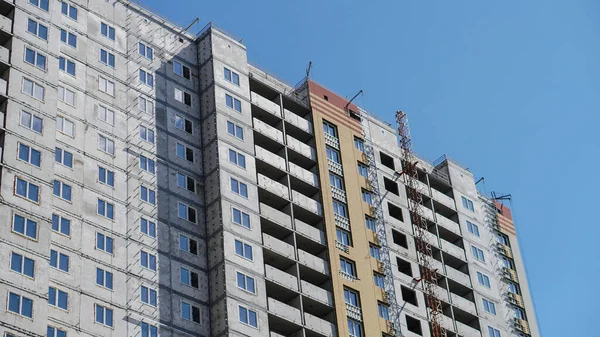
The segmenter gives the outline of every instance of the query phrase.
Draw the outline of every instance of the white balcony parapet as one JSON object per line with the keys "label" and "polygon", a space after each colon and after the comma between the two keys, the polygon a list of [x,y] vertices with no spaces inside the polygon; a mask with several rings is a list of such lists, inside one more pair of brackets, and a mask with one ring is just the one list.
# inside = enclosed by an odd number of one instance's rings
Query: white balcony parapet
{"label": "white balcony parapet", "polygon": [[296,191],[292,190],[292,201],[296,204],[318,215],[322,215],[322,208],[321,204],[317,201],[306,196]]}
{"label": "white balcony parapet", "polygon": [[279,104],[269,100],[254,92],[251,92],[251,98],[252,104],[253,104],[274,115],[281,117],[281,112]]}
{"label": "white balcony parapet", "polygon": [[473,328],[458,321],[456,321],[457,331],[459,335],[466,337],[479,337],[481,336],[481,332]]}
{"label": "white balcony parapet", "polygon": [[442,204],[451,209],[456,210],[455,202],[454,199],[440,192],[433,188],[431,190],[431,194],[434,199],[438,201]]}
{"label": "white balcony parapet", "polygon": [[[434,221],[434,218],[432,210],[428,208],[421,205],[416,205],[419,209],[420,207],[421,214],[427,219],[431,221]],[[409,201],[409,202],[414,204],[414,201],[410,200]]]}
{"label": "white balcony parapet", "polygon": [[265,267],[265,278],[279,284],[284,287],[295,291],[299,291],[298,286],[297,278],[294,276],[274,267],[266,264]]}
{"label": "white balcony parapet", "polygon": [[318,176],[314,173],[303,168],[297,165],[292,162],[289,162],[289,168],[290,174],[307,183],[313,186],[318,188],[319,186],[319,181]]}
{"label": "white balcony parapet", "polygon": [[324,336],[331,337],[337,337],[335,325],[331,323],[320,318],[305,312],[304,315],[306,328],[316,332]]}
{"label": "white balcony parapet", "polygon": [[287,135],[287,143],[288,147],[297,152],[312,160],[316,160],[316,152],[314,148],[294,138],[289,135]]}
{"label": "white balcony parapet", "polygon": [[349,219],[340,215],[336,213],[334,213],[334,217],[336,225],[341,228],[349,231],[350,229],[350,224]]}
{"label": "white balcony parapet", "polygon": [[294,247],[291,245],[273,237],[263,232],[263,245],[268,249],[290,259],[295,261]]}
{"label": "white balcony parapet", "polygon": [[300,310],[289,305],[269,297],[268,300],[268,311],[273,314],[281,318],[294,323],[298,325],[302,325],[302,316]]}
{"label": "white balcony parapet", "polygon": [[263,188],[276,195],[285,199],[289,199],[289,193],[288,188],[284,185],[269,178],[259,173],[257,176],[257,181],[259,186]]}
{"label": "white balcony parapet", "polygon": [[301,280],[302,293],[315,300],[323,303],[329,306],[333,306],[333,297],[331,292],[305,281]]}
{"label": "white balcony parapet", "polygon": [[306,237],[314,241],[323,245],[326,245],[326,240],[324,232],[317,228],[307,224],[297,219],[294,220],[296,231]]}
{"label": "white balcony parapet", "polygon": [[338,163],[337,163],[332,160],[328,158],[327,160],[328,166],[328,170],[340,176],[343,176],[343,172],[342,165]]}
{"label": "white balcony parapet", "polygon": [[337,248],[346,253],[350,252],[349,251],[349,246],[346,245],[336,240],[335,241],[336,248]]}
{"label": "white balcony parapet", "polygon": [[3,80],[5,79],[0,79],[0,95],[7,96],[7,81]]}
{"label": "white balcony parapet", "polygon": [[298,128],[310,134],[313,134],[313,130],[312,123],[306,119],[284,108],[285,121],[286,120],[287,121]]}
{"label": "white balcony parapet", "polygon": [[256,158],[265,162],[270,165],[279,169],[283,171],[286,171],[285,159],[275,154],[270,151],[256,145],[255,146],[255,154]]}
{"label": "white balcony parapet", "polygon": [[7,17],[3,16],[0,16],[0,30],[1,30],[12,33],[12,20]]}
{"label": "white balcony parapet", "polygon": [[444,301],[449,302],[449,292],[445,289],[439,286],[436,286],[436,289],[437,297]]}
{"label": "white balcony parapet", "polygon": [[470,288],[471,284],[469,275],[467,275],[447,265],[445,267],[447,276],[453,280],[465,286]]}
{"label": "white balcony parapet", "polygon": [[298,262],[310,268],[323,274],[328,275],[329,273],[328,263],[324,260],[316,256],[306,252],[301,249],[297,249],[298,258]]}
{"label": "white balcony parapet", "polygon": [[360,279],[353,275],[352,275],[340,270],[339,272],[342,277],[350,281],[356,281]]}
{"label": "white balcony parapet", "polygon": [[342,202],[346,203],[346,195],[345,191],[336,187],[332,186],[331,185],[331,189],[332,197]]}
{"label": "white balcony parapet", "polygon": [[465,261],[466,261],[466,258],[465,251],[461,248],[443,239],[440,239],[441,245],[441,249],[446,252]]}
{"label": "white balcony parapet", "polygon": [[361,308],[348,303],[345,303],[346,311],[348,317],[358,321],[362,323],[362,315]]}
{"label": "white balcony parapet", "polygon": [[2,62],[8,64],[9,64],[9,50],[3,46],[0,46],[0,62]]}
{"label": "white balcony parapet", "polygon": [[263,203],[260,203],[260,215],[265,218],[273,222],[281,225],[287,228],[292,229],[291,220],[290,216],[282,212]]}
{"label": "white balcony parapet", "polygon": [[324,134],[325,144],[327,145],[334,148],[339,150],[339,140],[338,138],[327,133]]}
{"label": "white balcony parapet", "polygon": [[477,316],[477,312],[476,309],[475,304],[465,299],[458,295],[451,293],[451,298],[453,305],[454,305],[463,310],[472,314],[473,315]]}
{"label": "white balcony parapet", "polygon": [[438,224],[452,232],[456,234],[460,235],[460,226],[455,222],[443,216],[438,213],[436,213],[436,219]]}
{"label": "white balcony parapet", "polygon": [[256,118],[253,118],[253,125],[255,130],[269,138],[270,138],[276,141],[281,144],[283,144],[283,133],[279,130]]}
{"label": "white balcony parapet", "polygon": [[430,195],[430,193],[429,186],[426,184],[418,180],[415,180],[416,184],[416,188],[418,192],[419,192],[426,195]]}

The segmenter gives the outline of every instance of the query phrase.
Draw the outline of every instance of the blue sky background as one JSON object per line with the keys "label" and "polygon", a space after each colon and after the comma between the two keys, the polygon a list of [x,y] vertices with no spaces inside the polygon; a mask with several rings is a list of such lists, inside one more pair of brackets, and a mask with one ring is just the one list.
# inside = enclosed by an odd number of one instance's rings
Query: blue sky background
{"label": "blue sky background", "polygon": [[201,22],[190,29],[195,33],[210,21],[243,38],[250,59],[293,84],[302,79],[309,60],[313,62],[312,78],[344,96],[352,97],[360,88],[366,93],[355,102],[392,121],[395,110],[408,112],[416,151],[433,160],[445,152],[467,165],[477,177],[484,176],[487,190],[512,194],[516,222],[543,337],[600,336],[594,327],[599,296],[596,290],[600,273],[598,242],[600,224],[597,215],[600,188],[598,127],[600,120],[600,0],[494,1],[403,0],[387,1],[313,1],[254,1],[142,0],[146,4],[186,27],[197,16]]}

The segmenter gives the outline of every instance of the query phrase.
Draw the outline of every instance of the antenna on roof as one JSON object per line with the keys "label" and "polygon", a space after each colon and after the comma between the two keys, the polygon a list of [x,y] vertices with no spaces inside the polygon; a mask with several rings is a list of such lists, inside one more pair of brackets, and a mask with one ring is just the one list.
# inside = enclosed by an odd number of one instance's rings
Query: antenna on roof
{"label": "antenna on roof", "polygon": [[306,73],[306,77],[308,78],[310,74],[310,72],[312,68],[312,61],[309,61],[308,68],[307,66]]}
{"label": "antenna on roof", "polygon": [[347,110],[349,105],[350,105],[355,98],[362,94],[363,94],[363,90],[361,89],[360,91],[349,100],[345,107],[345,110]]}
{"label": "antenna on roof", "polygon": [[199,18],[198,17],[194,19],[190,25],[189,25],[180,32],[180,34],[185,32],[190,29],[193,25],[199,21]]}

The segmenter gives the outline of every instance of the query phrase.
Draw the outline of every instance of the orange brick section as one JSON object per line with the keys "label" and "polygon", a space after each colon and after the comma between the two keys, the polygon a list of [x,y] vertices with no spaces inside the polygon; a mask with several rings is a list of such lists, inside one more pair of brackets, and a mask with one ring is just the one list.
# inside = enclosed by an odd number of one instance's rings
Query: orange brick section
{"label": "orange brick section", "polygon": [[494,205],[498,211],[498,219],[501,230],[509,233],[513,235],[516,235],[514,224],[512,220],[512,215],[509,207],[498,202],[499,201],[494,201]]}

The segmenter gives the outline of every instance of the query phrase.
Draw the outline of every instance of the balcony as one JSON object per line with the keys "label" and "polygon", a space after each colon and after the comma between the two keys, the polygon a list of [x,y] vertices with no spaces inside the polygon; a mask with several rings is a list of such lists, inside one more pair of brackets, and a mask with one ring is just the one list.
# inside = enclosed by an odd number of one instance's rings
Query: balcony
{"label": "balcony", "polygon": [[456,210],[455,202],[454,199],[440,192],[433,188],[431,190],[431,194],[434,199],[442,204],[447,207],[453,210]]}
{"label": "balcony", "polygon": [[461,309],[477,317],[477,313],[476,309],[475,304],[470,301],[469,301],[458,295],[452,293],[450,294],[451,296],[452,304]]}
{"label": "balcony", "polygon": [[302,194],[293,190],[292,191],[292,199],[293,203],[298,205],[311,212],[320,216],[322,215],[322,208],[321,204],[317,201]]}
{"label": "balcony", "polygon": [[446,252],[464,261],[466,261],[466,257],[464,249],[461,248],[443,239],[440,239],[441,245],[441,249]]}
{"label": "balcony", "polygon": [[360,322],[362,322],[362,315],[361,308],[348,303],[345,303],[347,317],[351,318]]}
{"label": "balcony", "polygon": [[439,248],[439,244],[438,239],[436,235],[431,233],[427,231],[424,231],[424,235],[425,241],[432,245],[432,246],[437,247]]}
{"label": "balcony", "polygon": [[328,275],[329,273],[329,268],[328,263],[324,260],[318,257],[306,252],[301,249],[298,249],[298,262],[301,264],[321,273],[321,274]]}
{"label": "balcony", "polygon": [[324,232],[317,228],[307,224],[295,218],[295,227],[297,232],[313,241],[318,243],[322,245],[326,245],[326,240]]}
{"label": "balcony", "polygon": [[287,259],[295,260],[294,247],[291,245],[267,234],[263,233],[262,235],[263,239],[263,246],[268,249],[280,255],[289,258]]}
{"label": "balcony", "polygon": [[338,149],[339,151],[339,140],[338,138],[327,133],[324,134],[325,144],[335,149]]}
{"label": "balcony", "polygon": [[256,106],[278,117],[281,117],[281,112],[279,104],[269,100],[254,92],[251,92],[251,102]]}
{"label": "balcony", "polygon": [[440,325],[446,329],[447,330],[452,331],[456,331],[456,330],[453,319],[445,315],[441,315],[441,320]]}
{"label": "balcony", "polygon": [[272,222],[280,225],[287,228],[292,229],[291,218],[290,216],[282,212],[263,203],[260,203],[260,216]]}
{"label": "balcony", "polygon": [[12,34],[12,20],[9,18],[5,16],[0,16],[0,30]]}
{"label": "balcony", "polygon": [[289,148],[302,155],[314,161],[316,160],[316,153],[314,149],[310,146],[288,135],[287,136],[287,144]]}
{"label": "balcony", "polygon": [[515,329],[524,333],[528,335],[531,335],[531,333],[528,322],[525,320],[520,319],[516,318],[513,318],[513,322]]}
{"label": "balcony", "polygon": [[338,163],[337,163],[332,160],[328,158],[327,160],[328,166],[328,170],[340,176],[343,176],[343,172],[342,165]]}
{"label": "balcony", "polygon": [[349,253],[349,246],[342,243],[336,240],[335,239],[335,244],[336,248],[337,248],[342,251],[346,253]]}
{"label": "balcony", "polygon": [[317,189],[319,186],[319,180],[317,175],[312,172],[305,169],[291,162],[289,162],[289,170],[290,174],[312,186],[316,187]]}
{"label": "balcony", "polygon": [[418,180],[414,180],[416,190],[422,194],[429,196],[430,194],[430,190],[427,184],[424,183]]}
{"label": "balcony", "polygon": [[265,278],[270,281],[276,283],[285,288],[293,290],[297,292],[298,290],[298,283],[296,277],[281,270],[269,265],[265,264]]}
{"label": "balcony", "polygon": [[350,230],[350,226],[349,219],[340,215],[336,213],[335,212],[334,217],[336,225],[337,226],[348,231]]}
{"label": "balcony", "polygon": [[258,186],[272,193],[273,194],[285,199],[289,199],[289,192],[288,188],[284,185],[269,178],[259,173],[257,177]]}
{"label": "balcony", "polygon": [[352,282],[357,281],[360,279],[353,275],[352,275],[340,270],[339,272],[342,277],[343,278],[347,280]]}
{"label": "balcony", "polygon": [[337,337],[335,325],[329,322],[310,314],[306,312],[304,314],[305,323],[305,327],[313,331],[318,333],[323,336],[332,337]]}
{"label": "balcony", "polygon": [[510,247],[499,242],[497,242],[496,245],[499,252],[500,253],[510,258],[513,258],[512,250]]}
{"label": "balcony", "polygon": [[256,118],[253,118],[253,123],[254,129],[258,132],[271,139],[281,144],[283,144],[283,133],[275,128],[267,124]]}
{"label": "balcony", "polygon": [[437,285],[435,287],[437,297],[441,299],[442,301],[449,302],[450,300],[449,294],[448,290],[445,289]]}
{"label": "balcony", "polygon": [[0,46],[0,72],[3,72],[10,67],[10,53],[8,49],[2,46]]}
{"label": "balcony", "polygon": [[509,268],[504,267],[503,270],[503,275],[505,278],[518,283],[518,279],[516,271]]}
{"label": "balcony", "polygon": [[456,321],[457,330],[458,334],[464,337],[481,337],[481,333],[480,331],[469,326],[458,321]]}
{"label": "balcony", "polygon": [[[422,215],[422,216],[431,221],[434,221],[433,213],[431,209],[428,208],[421,205],[417,205],[417,208],[419,208]],[[415,204],[417,203],[413,202],[415,201],[409,200],[410,203],[414,205]]]}
{"label": "balcony", "polygon": [[313,133],[312,123],[307,120],[304,118],[284,108],[284,110],[285,120],[299,129],[300,129],[310,134],[314,134]]}
{"label": "balcony", "polygon": [[445,267],[447,276],[458,283],[464,286],[471,288],[471,284],[469,275],[463,273],[447,265]]}
{"label": "balcony", "polygon": [[325,304],[328,306],[333,307],[334,303],[333,302],[333,298],[332,294],[328,291],[303,280],[301,280],[302,293],[308,297],[312,299]]}
{"label": "balcony", "polygon": [[345,191],[336,187],[332,186],[331,185],[331,189],[332,197],[342,202],[346,203],[346,195]]}
{"label": "balcony", "polygon": [[288,321],[298,325],[302,325],[301,315],[301,311],[298,309],[279,301],[269,297],[268,300],[268,312],[280,318]]}
{"label": "balcony", "polygon": [[510,303],[518,306],[522,308],[524,308],[524,304],[523,299],[521,295],[515,293],[509,292],[508,295],[508,299]]}
{"label": "balcony", "polygon": [[437,224],[452,232],[458,235],[461,235],[460,226],[455,222],[443,216],[438,213],[436,213]]}
{"label": "balcony", "polygon": [[285,159],[255,144],[255,154],[256,158],[264,162],[285,172],[286,170]]}

